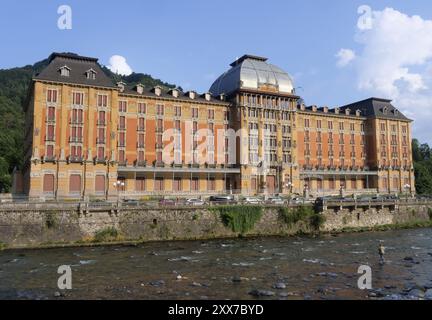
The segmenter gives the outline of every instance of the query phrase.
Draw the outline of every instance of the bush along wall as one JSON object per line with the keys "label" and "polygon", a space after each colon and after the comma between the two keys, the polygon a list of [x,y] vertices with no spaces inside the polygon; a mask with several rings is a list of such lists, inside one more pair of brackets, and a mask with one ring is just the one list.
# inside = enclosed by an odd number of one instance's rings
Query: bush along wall
{"label": "bush along wall", "polygon": [[308,227],[315,231],[319,231],[325,222],[325,218],[321,213],[315,212],[313,208],[308,206],[302,206],[295,208],[289,208],[281,207],[279,210],[279,217],[284,223],[290,227],[294,227],[296,225],[301,222],[305,224],[307,228]]}
{"label": "bush along wall", "polygon": [[255,225],[261,218],[263,214],[263,208],[259,206],[243,206],[222,206],[210,209],[219,214],[222,221],[224,225],[232,230],[233,232],[241,234],[245,234],[253,229]]}

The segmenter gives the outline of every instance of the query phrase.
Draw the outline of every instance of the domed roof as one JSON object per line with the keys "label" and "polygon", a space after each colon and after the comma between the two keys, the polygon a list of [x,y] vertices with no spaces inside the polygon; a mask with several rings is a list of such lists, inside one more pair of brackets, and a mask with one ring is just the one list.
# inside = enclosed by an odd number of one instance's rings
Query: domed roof
{"label": "domed roof", "polygon": [[229,94],[239,89],[247,89],[264,90],[263,87],[274,87],[278,93],[292,94],[294,87],[291,77],[282,69],[274,65],[267,63],[267,58],[249,55],[245,55],[231,64],[232,68],[220,76],[213,84],[210,89],[210,92],[215,95],[224,94]]}

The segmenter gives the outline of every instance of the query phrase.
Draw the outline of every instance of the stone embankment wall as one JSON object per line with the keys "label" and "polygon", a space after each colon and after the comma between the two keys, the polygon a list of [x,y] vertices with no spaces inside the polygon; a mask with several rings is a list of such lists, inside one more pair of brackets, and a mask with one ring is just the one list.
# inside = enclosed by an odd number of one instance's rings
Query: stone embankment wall
{"label": "stone embankment wall", "polygon": [[[193,240],[237,237],[238,233],[234,232],[226,226],[217,212],[204,208],[168,208],[164,209],[152,208],[133,208],[114,210],[80,210],[76,208],[52,205],[45,208],[45,206],[20,208],[0,208],[0,248],[19,248],[67,245],[94,244],[98,234],[102,236],[98,240],[104,242],[107,235],[106,241],[126,242],[131,241]],[[325,216],[326,221],[320,231],[328,232],[339,231],[350,228],[373,227],[382,225],[397,224],[419,221],[431,221],[428,211],[432,204],[423,204],[399,206],[391,210],[387,208],[371,208],[350,210],[346,209],[327,209],[320,214]],[[274,207],[265,207],[261,218],[250,231],[246,232],[243,236],[284,236],[315,231],[308,224],[302,221],[290,225],[284,222],[280,215],[280,208]]]}

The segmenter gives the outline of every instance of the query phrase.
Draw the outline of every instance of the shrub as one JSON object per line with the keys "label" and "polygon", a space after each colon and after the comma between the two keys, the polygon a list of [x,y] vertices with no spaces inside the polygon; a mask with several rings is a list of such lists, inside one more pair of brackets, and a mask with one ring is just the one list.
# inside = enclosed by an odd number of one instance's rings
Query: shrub
{"label": "shrub", "polygon": [[46,212],[45,215],[45,224],[48,229],[50,229],[55,228],[58,222],[57,219],[57,213],[55,212]]}
{"label": "shrub", "polygon": [[307,223],[311,226],[316,230],[319,230],[321,226],[325,223],[325,217],[322,215],[314,211],[312,207],[306,206],[301,206],[292,209],[286,208],[279,208],[279,215],[283,222],[290,226],[294,225],[299,222],[302,221]]}
{"label": "shrub", "polygon": [[305,206],[301,206],[296,208],[291,209],[287,208],[280,208],[279,211],[279,215],[280,217],[286,224],[291,225],[295,224],[301,221],[305,221],[307,217],[313,214],[314,212],[312,208],[310,207]]}
{"label": "shrub", "polygon": [[117,240],[119,235],[117,230],[113,227],[108,227],[106,228],[101,230],[96,233],[94,238],[94,242],[110,242],[115,241]]}
{"label": "shrub", "polygon": [[230,228],[234,232],[242,234],[246,233],[254,228],[256,222],[260,220],[262,216],[262,207],[258,206],[221,206],[212,209],[212,210],[219,212],[221,219],[225,226]]}
{"label": "shrub", "polygon": [[0,251],[2,251],[6,248],[6,244],[2,242],[0,242]]}

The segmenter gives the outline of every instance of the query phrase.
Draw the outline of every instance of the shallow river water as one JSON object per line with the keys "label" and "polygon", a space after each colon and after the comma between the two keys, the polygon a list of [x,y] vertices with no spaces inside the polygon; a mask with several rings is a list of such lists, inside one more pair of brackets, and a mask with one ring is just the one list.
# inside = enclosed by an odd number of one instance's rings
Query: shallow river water
{"label": "shallow river water", "polygon": [[[336,236],[328,235],[316,238],[307,237],[244,239],[205,241],[148,243],[137,246],[123,246],[83,248],[67,248],[36,250],[17,250],[0,252],[0,299],[256,299],[250,291],[259,290],[270,296],[262,296],[258,299],[398,299],[413,298],[409,292],[416,292],[416,286],[425,291],[432,286],[432,228],[340,235]],[[57,288],[58,275],[57,270],[60,265],[71,265],[73,290],[61,291]],[[372,290],[359,290],[356,284],[360,276],[357,272],[360,265],[369,265],[372,269]],[[386,263],[380,266],[377,247],[381,241],[386,248]]]}

